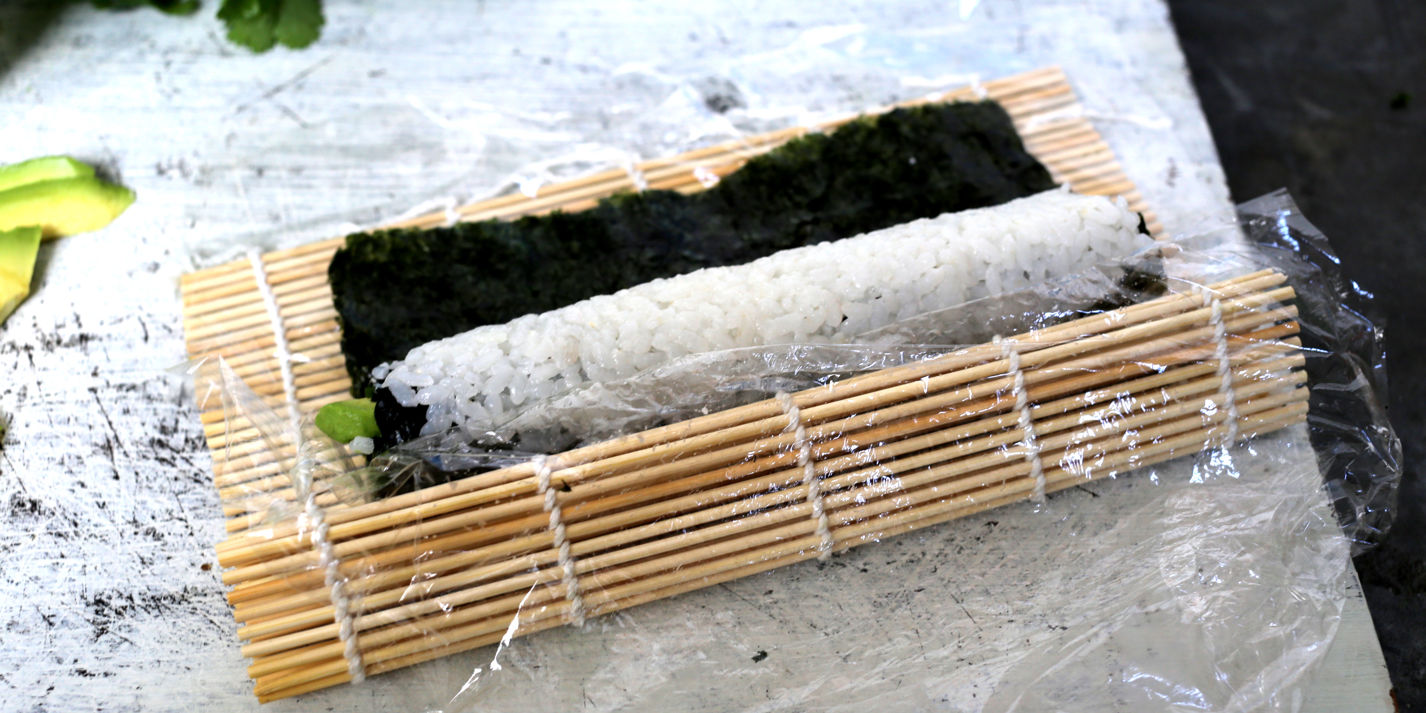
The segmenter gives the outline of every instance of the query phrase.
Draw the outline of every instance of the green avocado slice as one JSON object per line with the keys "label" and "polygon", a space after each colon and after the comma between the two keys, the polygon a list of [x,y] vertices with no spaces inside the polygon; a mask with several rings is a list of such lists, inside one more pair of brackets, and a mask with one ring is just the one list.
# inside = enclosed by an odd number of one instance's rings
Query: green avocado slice
{"label": "green avocado slice", "polygon": [[340,443],[348,443],[357,437],[376,438],[381,434],[375,418],[375,406],[373,400],[362,398],[341,401],[328,404],[319,409],[314,421],[318,429]]}
{"label": "green avocado slice", "polygon": [[41,239],[41,230],[37,227],[31,226],[0,232],[0,323],[4,322],[8,317],[29,294],[30,285]]}
{"label": "green avocado slice", "polygon": [[108,224],[134,202],[134,193],[127,188],[102,181],[92,176],[49,180],[31,183],[0,192],[0,231],[26,226],[40,226],[45,240],[96,230]]}
{"label": "green avocado slice", "polygon": [[0,167],[0,191],[28,184],[57,179],[94,176],[94,168],[67,156],[46,156]]}

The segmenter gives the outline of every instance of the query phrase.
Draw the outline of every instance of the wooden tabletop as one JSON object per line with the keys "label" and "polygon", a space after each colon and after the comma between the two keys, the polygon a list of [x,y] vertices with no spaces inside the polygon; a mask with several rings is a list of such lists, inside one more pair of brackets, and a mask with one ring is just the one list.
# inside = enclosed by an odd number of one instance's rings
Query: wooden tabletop
{"label": "wooden tabletop", "polygon": [[[35,293],[0,329],[0,409],[9,419],[0,472],[0,710],[257,710],[211,553],[224,530],[197,408],[186,386],[178,276],[238,256],[247,248],[291,247],[398,217],[728,139],[940,92],[960,84],[1055,64],[1064,67],[1093,122],[1171,234],[1232,217],[1226,186],[1164,5],[1157,0],[983,2],[824,2],[624,3],[329,0],[323,37],[310,49],[254,55],[225,41],[211,2],[190,19],[37,1],[0,4],[0,163],[60,152],[88,161],[138,193],[137,203],[110,228],[43,246]],[[1038,610],[1031,628],[1004,602],[1031,570],[996,564],[1018,556],[1027,568],[1066,544],[1064,533],[1111,530],[1095,508],[1152,506],[1155,490],[1125,482],[1060,499],[1060,525],[1042,528],[1044,512],[1007,515],[872,549],[825,572],[812,567],[775,580],[715,589],[667,609],[616,617],[584,632],[552,632],[539,645],[502,652],[505,674],[482,683],[497,702],[546,689],[538,671],[586,674],[581,706],[656,706],[671,699],[697,711],[752,706],[795,711],[799,699],[758,687],[797,681],[808,696],[833,695],[849,706],[916,710],[979,707],[996,685],[1034,670],[1035,651],[998,648],[1033,627],[1035,646],[1064,644],[1075,623]],[[1356,582],[1343,564],[1340,626],[1330,609],[1310,629],[1337,633],[1303,692],[1304,710],[1390,710],[1385,670]],[[853,686],[879,662],[875,649],[844,653],[856,668],[808,678],[795,669],[824,661],[796,654],[791,642],[814,643],[828,617],[846,638],[875,626],[906,625],[956,674]],[[415,710],[446,705],[475,670],[490,675],[489,653],[276,704],[265,710]],[[687,677],[622,685],[605,660],[694,661],[703,654],[737,696],[690,691]],[[896,595],[929,562],[953,562],[958,574],[946,596]],[[660,629],[671,621],[700,633],[721,626],[718,651],[688,649],[695,637]],[[805,610],[816,596],[819,615],[802,628],[759,619]],[[1051,582],[1041,582],[1012,601],[1053,602]],[[843,600],[819,590],[836,581]],[[1004,690],[986,708],[1004,710]]]}

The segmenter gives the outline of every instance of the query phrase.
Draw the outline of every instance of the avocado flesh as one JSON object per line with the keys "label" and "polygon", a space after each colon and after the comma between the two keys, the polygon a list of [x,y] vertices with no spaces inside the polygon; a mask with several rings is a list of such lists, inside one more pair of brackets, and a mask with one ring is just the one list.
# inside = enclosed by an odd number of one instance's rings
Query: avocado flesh
{"label": "avocado flesh", "polygon": [[66,156],[46,156],[0,167],[0,191],[6,190],[28,184],[58,179],[94,176],[94,169],[88,165]]}
{"label": "avocado flesh", "polygon": [[91,231],[104,227],[125,210],[134,201],[134,193],[126,188],[105,182],[91,176],[84,176],[31,183],[0,192],[0,231],[26,226],[40,226],[44,240]]}
{"label": "avocado flesh", "polygon": [[41,230],[37,227],[32,226],[0,232],[0,323],[4,322],[8,317],[28,295],[41,237]]}
{"label": "avocado flesh", "polygon": [[340,443],[348,443],[358,437],[375,438],[381,435],[375,416],[375,404],[369,399],[362,398],[336,402],[325,405],[318,412],[315,418],[317,428]]}

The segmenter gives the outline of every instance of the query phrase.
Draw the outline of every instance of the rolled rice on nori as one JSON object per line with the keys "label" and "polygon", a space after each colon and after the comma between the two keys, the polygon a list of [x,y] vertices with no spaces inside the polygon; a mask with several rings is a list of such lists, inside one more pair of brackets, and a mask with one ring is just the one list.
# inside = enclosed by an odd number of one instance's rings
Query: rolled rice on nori
{"label": "rolled rice on nori", "polygon": [[808,135],[755,158],[707,191],[686,196],[669,190],[610,196],[588,211],[473,223],[426,230],[390,230],[350,235],[333,259],[328,273],[342,329],[342,347],[355,394],[368,391],[370,370],[381,363],[401,359],[413,347],[482,326],[563,307],[586,298],[707,267],[746,263],[785,249],[835,240],[943,213],[1002,204],[1055,186],[1047,170],[1027,153],[1006,112],[993,102],[922,105],[854,121],[829,134]]}

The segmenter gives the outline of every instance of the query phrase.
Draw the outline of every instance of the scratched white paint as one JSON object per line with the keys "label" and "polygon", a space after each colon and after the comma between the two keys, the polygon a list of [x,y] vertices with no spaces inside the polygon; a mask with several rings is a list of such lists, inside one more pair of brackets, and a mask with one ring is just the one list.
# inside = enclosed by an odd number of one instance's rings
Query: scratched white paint
{"label": "scratched white paint", "polygon": [[[963,19],[955,3],[761,0],[701,4],[610,2],[327,1],[328,23],[317,46],[256,56],[224,43],[210,5],[194,19],[169,18],[150,11],[104,14],[86,5],[36,1],[0,3],[0,163],[57,152],[88,160],[138,192],[140,200],[110,229],[44,246],[36,293],[0,330],[0,409],[11,418],[0,459],[0,711],[256,710],[216,573],[203,568],[222,533],[192,396],[183,392],[177,275],[238,253],[246,246],[293,245],[389,218],[421,203],[477,197],[732,136],[852,111],[1051,63],[1064,65],[1098,127],[1171,232],[1229,213],[1226,188],[1163,5],[1155,0],[982,2]],[[1004,618],[993,606],[999,586],[1023,579],[1023,572],[998,565],[1004,553],[1049,550],[1030,520],[1002,528],[967,526],[929,544],[885,545],[839,561],[913,567],[920,553],[949,559],[986,579],[960,593],[971,602],[953,631],[976,632],[975,610]],[[1359,594],[1352,593],[1332,657],[1307,697],[1313,710],[1385,708],[1385,677]],[[484,658],[430,666],[274,706],[268,710],[410,710],[415,689],[454,693]],[[763,605],[738,600],[750,584],[665,605],[701,626],[756,617]],[[555,631],[550,638],[592,657],[603,639]],[[795,593],[819,582],[804,569],[784,580]],[[754,630],[730,645],[761,651]],[[735,104],[725,115],[703,101],[714,95]],[[679,699],[691,708],[719,709],[715,699]],[[603,695],[615,695],[619,682],[593,680]],[[1015,625],[1001,621],[996,637],[1013,638]],[[973,689],[946,692],[970,705]],[[714,655],[743,662],[741,649]],[[857,628],[865,611],[839,624]],[[1037,618],[1024,631],[1046,631]]]}

